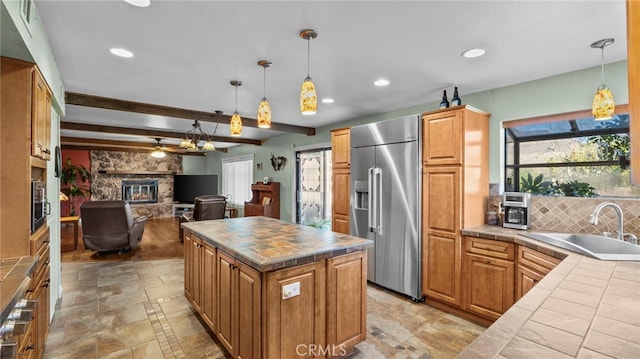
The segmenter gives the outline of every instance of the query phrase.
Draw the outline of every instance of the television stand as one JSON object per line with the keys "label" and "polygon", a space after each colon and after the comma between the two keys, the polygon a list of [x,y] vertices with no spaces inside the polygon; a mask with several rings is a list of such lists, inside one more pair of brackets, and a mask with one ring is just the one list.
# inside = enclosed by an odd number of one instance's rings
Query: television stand
{"label": "television stand", "polygon": [[173,204],[172,205],[172,216],[175,217],[180,217],[185,212],[193,211],[194,207],[194,203],[175,203]]}

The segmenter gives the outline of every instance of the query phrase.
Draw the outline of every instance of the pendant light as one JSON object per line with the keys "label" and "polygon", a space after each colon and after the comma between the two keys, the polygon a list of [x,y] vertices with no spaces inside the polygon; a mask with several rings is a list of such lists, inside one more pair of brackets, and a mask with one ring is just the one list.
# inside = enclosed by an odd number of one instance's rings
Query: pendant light
{"label": "pendant light", "polygon": [[614,43],[614,38],[608,38],[599,40],[591,44],[592,48],[601,48],[602,63],[601,67],[602,83],[598,88],[593,100],[592,107],[592,112],[595,120],[598,121],[608,120],[613,117],[615,110],[615,105],[611,91],[604,83],[604,47],[608,46]]}
{"label": "pendant light", "polygon": [[300,31],[300,37],[307,40],[308,48],[307,76],[301,86],[300,99],[300,108],[302,115],[314,115],[317,111],[317,94],[314,85],[310,76],[310,40],[315,38],[319,35],[313,29],[305,29]]}
{"label": "pendant light", "polygon": [[160,159],[160,158],[164,158],[166,155],[165,151],[165,147],[160,145],[160,138],[155,138],[156,142],[156,146],[154,151],[151,154],[152,157]]}
{"label": "pendant light", "polygon": [[231,80],[230,84],[235,87],[235,111],[232,116],[230,123],[230,136],[240,136],[242,132],[242,121],[237,111],[237,88],[242,85],[242,81]]}
{"label": "pendant light", "polygon": [[257,117],[258,127],[263,128],[271,128],[271,108],[269,103],[266,97],[266,68],[271,67],[272,63],[266,60],[261,60],[257,62],[259,66],[263,67],[263,97],[261,100],[257,113]]}

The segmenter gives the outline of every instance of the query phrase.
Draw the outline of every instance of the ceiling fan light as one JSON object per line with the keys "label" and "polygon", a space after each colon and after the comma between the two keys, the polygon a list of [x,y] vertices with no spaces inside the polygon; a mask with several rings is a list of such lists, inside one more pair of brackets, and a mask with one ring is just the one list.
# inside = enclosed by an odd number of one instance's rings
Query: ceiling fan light
{"label": "ceiling fan light", "polygon": [[164,158],[166,156],[165,152],[160,149],[155,149],[151,154],[152,157],[157,158]]}
{"label": "ceiling fan light", "polygon": [[240,136],[242,132],[242,121],[240,116],[236,110],[232,116],[230,123],[230,135],[233,136]]}
{"label": "ceiling fan light", "polygon": [[317,111],[317,96],[315,88],[311,78],[307,76],[302,84],[301,88],[300,97],[300,108],[302,115],[315,115]]}
{"label": "ceiling fan light", "polygon": [[594,118],[594,120],[599,121],[609,120],[613,118],[615,111],[615,105],[614,100],[612,94],[610,90],[607,86],[603,84],[598,89],[594,97],[592,107],[592,111]]}
{"label": "ceiling fan light", "polygon": [[258,127],[263,128],[271,128],[271,120],[272,120],[270,104],[266,98],[262,98],[257,113],[257,117]]}

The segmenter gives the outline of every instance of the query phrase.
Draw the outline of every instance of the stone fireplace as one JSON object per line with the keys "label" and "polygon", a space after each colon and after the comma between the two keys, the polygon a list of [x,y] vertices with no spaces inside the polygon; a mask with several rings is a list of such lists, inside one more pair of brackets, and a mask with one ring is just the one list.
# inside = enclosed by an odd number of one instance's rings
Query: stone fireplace
{"label": "stone fireplace", "polygon": [[158,180],[123,180],[121,188],[122,190],[122,199],[132,204],[153,203],[158,203]]}

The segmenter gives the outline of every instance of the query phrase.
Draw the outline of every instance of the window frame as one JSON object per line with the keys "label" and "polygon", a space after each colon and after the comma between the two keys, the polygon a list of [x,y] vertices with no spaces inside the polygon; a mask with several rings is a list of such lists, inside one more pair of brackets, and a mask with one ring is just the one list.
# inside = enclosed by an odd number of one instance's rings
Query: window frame
{"label": "window frame", "polygon": [[[250,162],[249,169],[248,181],[247,190],[248,198],[245,200],[247,201],[251,200],[252,193],[251,190],[251,185],[254,181],[254,176],[255,154],[249,154],[247,155],[243,155],[223,158],[221,162],[222,171],[222,194],[226,196],[231,193],[228,188],[228,176],[225,169],[226,165],[239,162]],[[233,205],[240,206],[244,205],[245,199],[233,198],[238,197],[232,194],[231,198],[227,199],[229,203]]]}
{"label": "window frame", "polygon": [[[547,115],[516,120],[506,121],[502,122],[503,132],[503,139],[502,137],[504,162],[503,173],[503,182],[506,189],[509,176],[509,170],[513,170],[513,190],[519,190],[520,186],[520,169],[527,168],[579,167],[588,166],[607,166],[618,165],[621,163],[615,160],[599,161],[571,162],[547,163],[536,163],[523,165],[519,163],[520,155],[519,143],[548,140],[614,134],[619,134],[623,133],[630,134],[630,128],[625,132],[620,129],[602,129],[586,131],[582,131],[577,134],[557,134],[533,136],[527,137],[523,139],[518,139],[510,129],[514,127],[537,124],[566,121],[571,123],[584,118],[592,117],[591,109],[571,112]],[[509,147],[507,141],[510,137],[513,141],[513,164],[507,164]],[[630,114],[629,106],[626,104],[616,106],[615,114]]]}

